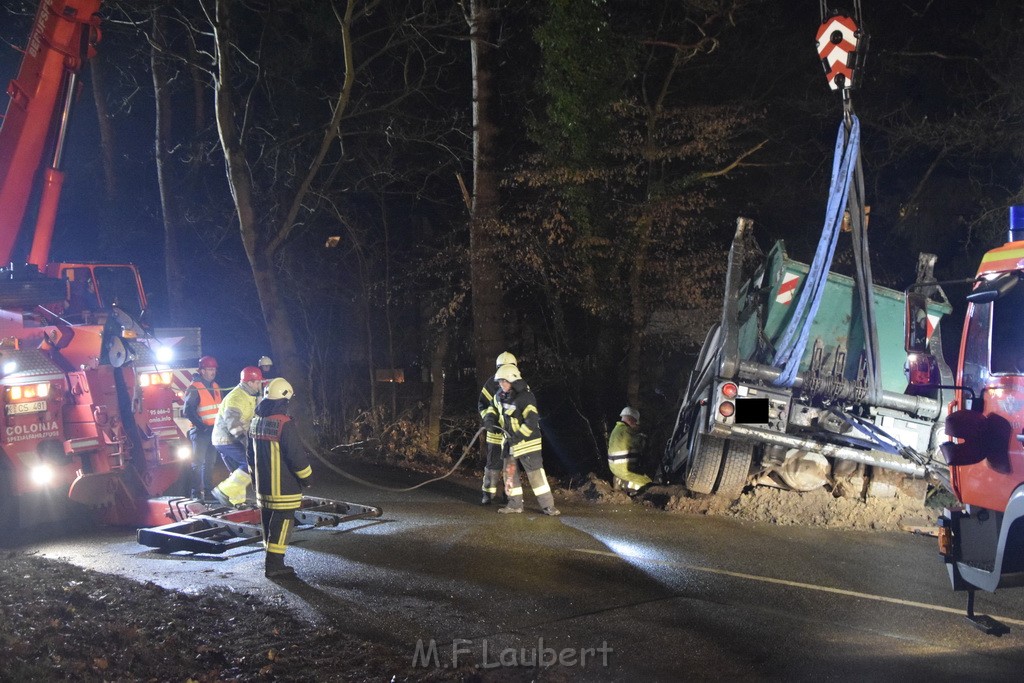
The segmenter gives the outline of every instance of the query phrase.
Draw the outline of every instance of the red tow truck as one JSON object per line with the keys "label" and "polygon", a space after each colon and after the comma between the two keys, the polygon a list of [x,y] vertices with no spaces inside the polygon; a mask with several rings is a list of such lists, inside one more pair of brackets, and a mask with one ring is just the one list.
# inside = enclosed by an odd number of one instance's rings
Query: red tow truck
{"label": "red tow truck", "polygon": [[[182,391],[191,381],[191,370],[173,365],[200,356],[198,329],[153,330],[139,323],[148,303],[137,268],[131,264],[49,262],[49,252],[63,179],[61,160],[79,73],[99,42],[99,0],[40,0],[17,77],[8,86],[10,101],[0,127],[0,264],[12,264],[0,270],[0,528],[9,529],[82,513],[80,505],[96,511],[104,523],[137,525],[166,522],[166,511],[148,501],[172,487],[192,457],[187,439],[178,422]],[[20,232],[30,213],[36,214],[28,263],[12,263]],[[38,193],[34,213],[28,209]]]}
{"label": "red tow truck", "polygon": [[[951,487],[960,505],[945,509],[939,520],[939,551],[947,567],[953,590],[968,593],[967,616],[977,627],[994,636],[1006,632],[1006,627],[988,616],[974,614],[974,591],[1024,586],[1024,287],[1018,285],[1024,275],[1024,206],[1011,207],[1008,243],[986,252],[974,280],[974,288],[966,297],[968,303],[956,369],[953,400],[949,404],[944,430],[951,439],[939,447],[950,469]],[[922,336],[908,323],[906,340],[912,383],[922,387],[943,382],[935,370],[937,349],[927,347]],[[919,317],[927,297],[920,294],[908,297],[907,323]]]}
{"label": "red tow truck", "polygon": [[[164,496],[188,466],[192,455],[180,411],[184,390],[192,381],[192,368],[181,366],[202,356],[198,328],[152,329],[140,322],[148,305],[138,270],[131,264],[48,262],[63,177],[60,164],[79,72],[99,43],[99,0],[40,0],[18,75],[8,88],[11,100],[0,127],[0,264],[10,263],[37,184],[42,183],[28,263],[0,269],[0,529],[7,530],[95,510],[100,522],[141,527],[138,541],[162,551],[219,553],[260,539],[259,510],[215,508],[189,498]],[[297,527],[334,527],[346,521],[381,516],[381,508],[306,496],[295,517]]]}

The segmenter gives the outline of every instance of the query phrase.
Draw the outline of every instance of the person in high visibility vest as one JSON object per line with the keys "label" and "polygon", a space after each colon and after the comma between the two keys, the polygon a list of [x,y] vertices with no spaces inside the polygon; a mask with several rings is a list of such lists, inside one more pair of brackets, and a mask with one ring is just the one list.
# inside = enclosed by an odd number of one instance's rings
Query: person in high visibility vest
{"label": "person in high visibility vest", "polygon": [[288,412],[288,405],[294,394],[291,384],[281,377],[270,380],[264,391],[264,396],[256,406],[249,432],[252,446],[247,453],[250,469],[253,475],[257,504],[260,508],[265,551],[265,576],[269,578],[288,578],[294,576],[294,570],[284,562],[290,532],[295,521],[294,512],[302,503],[302,490],[311,484],[312,471],[307,456]]}
{"label": "person in high visibility vest", "polygon": [[639,431],[639,423],[640,415],[637,409],[627,406],[620,412],[620,419],[614,427],[609,438],[608,451],[608,465],[613,475],[624,483],[628,491],[634,494],[652,483],[652,478],[635,471],[643,449],[644,437]]}
{"label": "person in high visibility vest", "polygon": [[252,480],[246,458],[246,451],[248,432],[255,408],[263,387],[263,375],[259,368],[248,366],[241,371],[239,384],[228,393],[220,405],[212,435],[212,442],[229,472],[229,476],[212,489],[211,493],[217,501],[226,506],[237,506],[245,502],[247,488]]}
{"label": "person in high visibility vest", "polygon": [[[505,438],[498,424],[499,416],[493,403],[494,397],[501,389],[493,375],[487,379],[480,392],[478,399],[478,412],[486,429],[486,458],[483,476],[481,505],[487,505],[500,496],[498,488],[502,481],[502,444]],[[512,353],[505,351],[496,358],[496,369],[504,365],[517,366],[517,359]]]}
{"label": "person in high visibility vest", "polygon": [[508,501],[507,505],[498,509],[499,513],[523,513],[523,491],[518,471],[520,465],[525,470],[532,490],[544,515],[555,516],[562,514],[555,508],[553,495],[543,467],[541,434],[536,400],[527,383],[523,380],[517,367],[512,365],[502,365],[494,375],[501,389],[494,397],[494,405],[499,414],[500,424],[506,433],[503,447],[505,455],[504,464],[504,484]]}
{"label": "person in high visibility vest", "polygon": [[193,382],[186,391],[182,410],[183,414],[193,424],[188,433],[193,448],[192,461],[192,482],[191,497],[206,501],[208,492],[212,489],[212,471],[215,463],[216,453],[211,440],[213,428],[222,398],[221,389],[215,380],[218,364],[213,356],[204,356],[199,359],[198,370]]}

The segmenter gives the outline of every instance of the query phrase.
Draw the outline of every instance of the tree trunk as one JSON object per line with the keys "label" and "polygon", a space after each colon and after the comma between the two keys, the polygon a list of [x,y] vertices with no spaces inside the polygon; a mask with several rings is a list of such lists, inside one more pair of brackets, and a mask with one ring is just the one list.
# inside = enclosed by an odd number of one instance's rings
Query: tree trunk
{"label": "tree trunk", "polygon": [[502,328],[502,289],[500,265],[494,259],[494,226],[498,217],[499,193],[495,154],[498,130],[494,118],[493,78],[496,59],[492,41],[496,12],[491,0],[471,0],[470,30],[473,79],[473,141],[474,177],[470,231],[470,258],[474,349],[479,385],[494,372],[494,360],[504,347]]}
{"label": "tree trunk", "polygon": [[431,355],[430,373],[431,387],[431,394],[428,419],[428,445],[432,452],[438,452],[440,448],[440,422],[444,407],[445,379],[445,369],[449,343],[449,336],[446,331],[442,330],[435,342]]}
{"label": "tree trunk", "polygon": [[174,160],[170,150],[173,146],[172,133],[172,107],[167,66],[162,49],[167,45],[165,7],[156,7],[153,14],[151,57],[151,67],[155,98],[156,129],[155,136],[155,156],[164,227],[164,254],[169,316],[174,323],[180,325],[185,323],[186,306],[182,283],[183,278],[178,245],[183,219],[178,199],[180,182],[175,180]]}
{"label": "tree trunk", "polygon": [[113,205],[119,201],[116,169],[115,136],[106,96],[107,88],[106,68],[107,64],[104,51],[99,51],[96,56],[88,61],[91,76],[93,96],[95,104],[100,136],[101,154],[104,176],[104,188],[107,201]]}
{"label": "tree trunk", "polygon": [[310,396],[304,367],[300,360],[288,314],[273,267],[276,246],[260,239],[260,228],[254,203],[254,187],[236,123],[235,93],[230,81],[234,74],[231,52],[230,0],[217,0],[214,30],[218,71],[215,86],[215,113],[221,145],[224,155],[228,182],[238,217],[242,243],[251,267],[259,300],[273,348],[273,356],[284,372],[280,374],[291,382],[295,391],[294,414],[300,418],[299,428],[305,431],[309,425],[302,419],[310,414],[309,405]]}

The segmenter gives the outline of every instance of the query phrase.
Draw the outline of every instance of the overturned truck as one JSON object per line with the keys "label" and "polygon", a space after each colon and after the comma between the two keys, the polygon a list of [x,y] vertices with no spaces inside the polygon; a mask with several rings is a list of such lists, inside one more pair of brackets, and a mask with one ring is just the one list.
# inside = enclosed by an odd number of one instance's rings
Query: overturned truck
{"label": "overturned truck", "polygon": [[[905,294],[871,284],[874,325],[865,325],[855,279],[830,272],[824,273],[820,293],[791,363],[784,366],[778,361],[780,347],[794,337],[793,312],[808,290],[809,266],[789,258],[780,240],[748,278],[743,277],[752,221],[740,218],[730,252],[721,322],[709,331],[685,390],[663,461],[665,479],[701,494],[737,497],[748,484],[765,485],[806,492],[828,485],[841,487],[863,496],[872,488],[889,491],[903,479],[945,479],[938,446],[945,438],[942,425],[950,370],[939,362],[939,380],[924,390],[909,386],[904,348]],[[937,286],[929,286],[934,295],[919,323],[936,358],[941,359],[938,321],[952,309]],[[924,254],[918,268],[918,282],[932,282],[933,259]],[[875,346],[874,373],[867,357]],[[877,341],[873,344],[867,328],[874,328]]]}

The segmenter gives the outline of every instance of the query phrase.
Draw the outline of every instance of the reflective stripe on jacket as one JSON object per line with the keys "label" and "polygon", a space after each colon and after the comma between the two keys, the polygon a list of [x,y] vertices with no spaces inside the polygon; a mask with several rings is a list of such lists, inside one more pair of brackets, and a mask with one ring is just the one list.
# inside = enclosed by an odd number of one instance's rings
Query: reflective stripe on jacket
{"label": "reflective stripe on jacket", "polygon": [[502,427],[511,434],[511,455],[517,458],[530,453],[540,453],[542,449],[542,437],[539,424],[539,414],[534,396],[524,380],[517,380],[509,393],[499,392],[495,396],[493,404],[499,412]]}
{"label": "reflective stripe on jacket", "polygon": [[220,386],[214,381],[209,388],[200,381],[196,379],[190,386],[196,390],[199,400],[197,411],[199,417],[205,425],[212,426],[215,424],[216,418],[222,398]]}
{"label": "reflective stripe on jacket", "polygon": [[292,510],[300,507],[302,498],[302,481],[312,476],[312,469],[293,429],[288,425],[290,418],[286,415],[276,414],[263,417],[253,417],[249,433],[253,447],[249,454],[251,471],[253,475],[257,504],[262,508],[278,510]]}
{"label": "reflective stripe on jacket", "polygon": [[212,435],[212,442],[215,446],[220,445],[227,445],[241,441],[243,444],[255,411],[255,407],[259,397],[251,394],[240,383],[225,396],[219,407]]}

